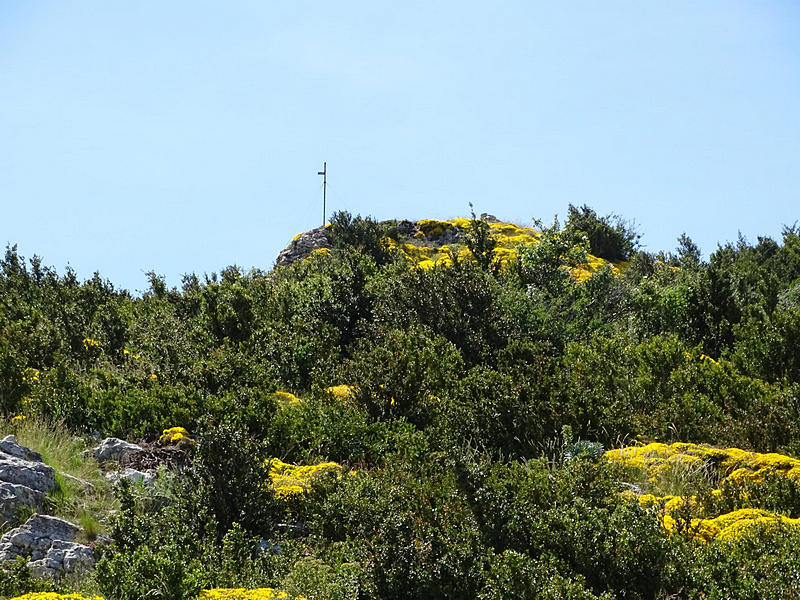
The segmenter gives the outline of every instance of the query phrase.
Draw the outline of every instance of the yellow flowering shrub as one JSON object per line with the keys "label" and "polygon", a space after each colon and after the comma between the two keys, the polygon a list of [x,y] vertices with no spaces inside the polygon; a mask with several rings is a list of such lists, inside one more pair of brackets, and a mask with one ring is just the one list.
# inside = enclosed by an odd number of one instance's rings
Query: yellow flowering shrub
{"label": "yellow flowering shrub", "polygon": [[355,387],[348,385],[339,385],[326,388],[326,391],[334,396],[338,400],[346,400],[350,399],[354,397],[355,391]]}
{"label": "yellow flowering shrub", "polygon": [[103,598],[99,596],[86,597],[78,594],[60,594],[52,592],[34,592],[12,598],[11,600],[103,600]]}
{"label": "yellow flowering shrub", "polygon": [[747,508],[731,512],[712,519],[703,519],[700,524],[707,529],[717,541],[723,541],[737,539],[749,527],[756,524],[763,524],[772,525],[783,524],[791,526],[800,527],[800,519],[793,519],[783,516],[774,514],[764,510]]}
{"label": "yellow flowering shrub", "polygon": [[[427,270],[439,265],[451,265],[455,256],[460,260],[470,260],[472,256],[468,248],[462,243],[445,244],[440,241],[449,231],[459,230],[464,232],[470,227],[471,219],[457,218],[445,221],[433,219],[418,220],[417,225],[420,230],[412,243],[399,243],[392,240],[387,240],[387,245],[401,253],[413,267]],[[490,232],[496,244],[493,253],[493,262],[502,268],[517,258],[519,247],[539,243],[539,233],[533,229],[506,222],[488,223]],[[587,263],[567,270],[578,282],[586,280],[608,265],[618,276],[628,263],[614,264],[593,255],[587,255]]]}
{"label": "yellow flowering shrub", "polygon": [[[258,600],[289,599],[290,597],[284,592],[269,588],[244,589],[242,588],[213,588],[215,589],[202,590],[199,596],[199,600]],[[291,600],[306,600],[300,596],[296,596]]]}
{"label": "yellow flowering shrub", "polygon": [[676,443],[669,445],[661,443],[653,443],[645,445],[629,447],[611,450],[605,453],[606,459],[646,471],[651,482],[655,481],[659,475],[677,464],[706,464],[718,465],[724,480],[737,481],[744,479],[761,481],[766,473],[773,473],[789,477],[800,482],[800,460],[776,453],[761,453],[745,451],[737,448],[719,449],[693,443]]}
{"label": "yellow flowering shrub", "polygon": [[182,427],[174,427],[164,430],[158,441],[163,444],[176,444],[182,442],[194,443],[194,440],[189,435],[188,431]]}
{"label": "yellow flowering shrub", "polygon": [[302,400],[296,396],[288,392],[282,391],[277,391],[273,393],[273,397],[282,405],[294,405],[302,402]]}
{"label": "yellow flowering shrub", "polygon": [[[301,596],[290,597],[287,593],[271,588],[246,589],[242,588],[216,588],[201,590],[197,600],[307,600]],[[86,597],[78,594],[61,594],[50,592],[34,592],[13,598],[10,600],[105,600],[99,596]]]}
{"label": "yellow flowering shrub", "polygon": [[343,470],[342,466],[334,462],[326,462],[315,465],[299,466],[285,463],[276,458],[266,460],[269,467],[269,474],[271,482],[276,494],[280,498],[287,498],[309,491],[312,480],[323,473],[330,472],[341,474]]}
{"label": "yellow flowering shrub", "polygon": [[[467,218],[454,218],[449,220],[425,219],[416,222],[418,231],[411,236],[399,241],[387,237],[380,241],[384,248],[402,255],[412,268],[428,270],[438,266],[448,266],[453,264],[454,260],[473,260],[472,254],[463,241],[446,243],[445,240],[454,240],[457,232],[463,235],[470,229],[472,220]],[[521,226],[508,222],[492,222],[487,224],[495,246],[493,253],[493,264],[502,269],[517,259],[519,247],[540,243],[540,233],[530,227]],[[610,268],[614,274],[620,275],[629,264],[625,262],[613,263],[587,253],[587,263],[563,268],[578,282],[586,281],[602,269]],[[320,248],[311,251],[310,256],[329,254],[331,249]],[[297,240],[303,233],[299,233],[292,240]]]}
{"label": "yellow flowering shrub", "polygon": [[83,345],[85,350],[89,350],[91,348],[96,348],[100,346],[100,342],[94,339],[87,337],[82,340]]}
{"label": "yellow flowering shrub", "polygon": [[[605,455],[608,460],[639,469],[646,473],[650,483],[654,483],[668,470],[678,465],[713,465],[721,471],[722,482],[763,481],[766,474],[777,474],[800,481],[800,460],[780,454],[748,452],[737,448],[719,449],[691,443],[675,443],[670,445],[659,443],[609,450]],[[695,538],[708,542],[737,539],[749,526],[756,524],[782,524],[800,527],[800,519],[793,519],[756,508],[744,508],[708,519],[701,514],[689,521],[688,530]],[[628,496],[633,496],[640,506],[657,510],[661,524],[669,534],[678,530],[678,523],[673,515],[679,509],[686,508],[695,513],[701,512],[698,502],[694,496],[687,497],[670,495],[658,496],[651,494],[633,494],[626,492]],[[714,489],[710,495],[718,497],[722,495],[722,489]]]}
{"label": "yellow flowering shrub", "polygon": [[23,372],[22,377],[22,381],[27,382],[34,383],[39,382],[40,371],[34,368],[28,367]]}

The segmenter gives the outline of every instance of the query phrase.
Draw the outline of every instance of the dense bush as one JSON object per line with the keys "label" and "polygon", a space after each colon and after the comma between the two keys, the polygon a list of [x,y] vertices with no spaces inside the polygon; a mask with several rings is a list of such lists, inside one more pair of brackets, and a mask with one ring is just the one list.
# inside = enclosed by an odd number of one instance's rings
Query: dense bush
{"label": "dense bush", "polygon": [[[121,504],[94,580],[72,584],[99,587],[108,599],[191,598],[203,587],[268,587],[315,598],[787,598],[797,589],[798,533],[788,527],[755,528],[730,543],[702,543],[691,537],[691,510],[673,536],[668,536],[653,509],[643,508],[620,492],[633,488],[632,474],[601,459],[602,450],[639,441],[696,442],[799,455],[800,435],[800,235],[788,227],[780,241],[762,238],[722,245],[705,260],[689,237],[681,236],[676,253],[643,253],[631,224],[570,205],[567,223],[540,228],[538,243],[516,247],[505,263],[495,260],[491,230],[476,218],[459,243],[470,252],[446,264],[412,269],[386,237],[397,237],[397,226],[339,212],[326,231],[333,248],[268,272],[230,267],[204,278],[187,274],[178,290],[151,272],[149,289],[136,298],[96,276],[82,283],[70,269],[61,275],[9,247],[0,263],[0,407],[4,419],[37,415],[62,421],[74,431],[155,440],[164,427],[186,426],[198,440],[193,463],[149,494],[122,489]],[[800,518],[800,492],[795,479],[769,476],[719,486],[675,482],[711,515],[754,505],[790,518]],[[297,495],[277,497],[270,483],[269,458],[303,466],[331,460],[341,464]],[[51,587],[17,567],[0,572],[0,596]],[[631,264],[608,265],[589,254]]]}

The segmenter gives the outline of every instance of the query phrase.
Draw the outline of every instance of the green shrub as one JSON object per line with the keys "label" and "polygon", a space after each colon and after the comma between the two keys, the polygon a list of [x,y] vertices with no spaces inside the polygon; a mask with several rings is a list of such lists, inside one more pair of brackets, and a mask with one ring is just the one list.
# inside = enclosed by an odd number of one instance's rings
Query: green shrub
{"label": "green shrub", "polygon": [[587,236],[591,252],[593,255],[613,261],[624,261],[629,259],[637,247],[640,236],[635,230],[633,225],[623,220],[617,215],[599,217],[595,211],[586,205],[577,208],[570,203],[565,230],[572,232],[581,232]]}

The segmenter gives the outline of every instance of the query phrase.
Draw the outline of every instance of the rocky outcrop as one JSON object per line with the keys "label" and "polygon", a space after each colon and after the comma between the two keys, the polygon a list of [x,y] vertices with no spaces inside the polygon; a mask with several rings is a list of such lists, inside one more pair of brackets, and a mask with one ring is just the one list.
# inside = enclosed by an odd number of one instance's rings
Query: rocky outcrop
{"label": "rocky outcrop", "polygon": [[35,510],[40,507],[44,500],[45,494],[22,485],[4,482],[0,482],[0,521],[5,522],[11,521],[17,514],[20,509]]}
{"label": "rocky outcrop", "polygon": [[105,478],[112,483],[118,483],[121,479],[126,479],[133,483],[137,483],[141,482],[144,485],[149,485],[155,478],[153,474],[141,471],[129,467],[118,471],[109,472],[105,474]]}
{"label": "rocky outcrop", "polygon": [[8,435],[0,441],[0,452],[18,458],[29,461],[37,462],[41,462],[42,458],[41,454],[19,444],[14,435]]}
{"label": "rocky outcrop", "polygon": [[12,434],[0,440],[0,520],[7,522],[13,518],[21,508],[28,509],[37,509],[43,501],[47,492],[55,488],[55,472],[53,468],[41,462],[41,455],[19,444]]}
{"label": "rocky outcrop", "polygon": [[93,568],[95,562],[92,549],[74,541],[81,528],[65,520],[50,516],[34,514],[25,524],[8,532],[0,538],[0,562],[15,560],[21,556],[28,559],[28,566],[39,575],[52,577],[76,573]]}
{"label": "rocky outcrop", "polygon": [[141,446],[116,438],[110,437],[104,439],[98,446],[90,450],[84,452],[85,457],[90,456],[96,458],[98,462],[115,461],[120,461],[129,455],[144,450]]}
{"label": "rocky outcrop", "polygon": [[320,227],[298,235],[292,241],[284,250],[280,252],[276,260],[276,266],[289,266],[298,259],[302,259],[310,255],[312,251],[324,248],[330,248],[331,244],[324,227]]}

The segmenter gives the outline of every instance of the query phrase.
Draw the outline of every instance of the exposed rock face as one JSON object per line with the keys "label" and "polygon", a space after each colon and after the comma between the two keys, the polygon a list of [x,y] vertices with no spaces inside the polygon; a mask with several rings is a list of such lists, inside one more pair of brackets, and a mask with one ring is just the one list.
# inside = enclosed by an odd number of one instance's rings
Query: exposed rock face
{"label": "exposed rock face", "polygon": [[312,251],[323,248],[330,248],[331,245],[324,227],[320,227],[303,233],[296,237],[284,250],[280,252],[276,260],[276,266],[286,266],[290,265],[297,260],[307,257]]}
{"label": "exposed rock face", "polygon": [[0,454],[0,481],[23,485],[32,489],[42,491],[49,491],[55,487],[55,473],[53,468],[40,462],[27,461],[8,455]]}
{"label": "exposed rock face", "polygon": [[7,522],[13,519],[19,509],[24,508],[34,510],[40,506],[44,500],[45,494],[22,485],[4,482],[0,482],[0,520]]}
{"label": "exposed rock face", "polygon": [[397,225],[397,230],[399,235],[410,237],[414,236],[419,230],[417,223],[412,221],[406,220],[401,220]]}
{"label": "exposed rock face", "polygon": [[44,557],[36,561],[30,561],[27,566],[39,576],[54,577],[64,574],[74,574],[94,569],[95,561],[92,549],[85,545],[74,542],[70,542],[59,540],[54,540]]}
{"label": "exposed rock face", "polygon": [[0,452],[28,461],[41,462],[42,458],[41,454],[23,446],[18,443],[14,435],[8,435],[0,441]]}
{"label": "exposed rock face", "polygon": [[93,568],[95,561],[90,547],[74,542],[75,538],[80,531],[80,527],[67,521],[50,516],[35,514],[23,525],[8,532],[0,538],[0,562],[15,560],[20,556],[29,558],[28,566],[39,575],[50,576],[58,576],[64,574],[70,574]]}
{"label": "exposed rock face", "polygon": [[7,521],[13,518],[20,508],[35,509],[39,507],[45,498],[45,494],[55,488],[55,472],[53,468],[41,462],[41,455],[17,443],[15,436],[10,435],[0,441],[0,520]]}
{"label": "exposed rock face", "polygon": [[100,462],[114,460],[118,461],[135,452],[139,452],[143,450],[141,446],[116,438],[111,437],[105,439],[96,447],[83,453],[88,456],[94,456]]}
{"label": "exposed rock face", "polygon": [[145,485],[151,484],[154,479],[154,475],[128,467],[119,471],[105,473],[105,478],[111,482],[116,483],[123,479],[129,480],[133,483],[141,482]]}

